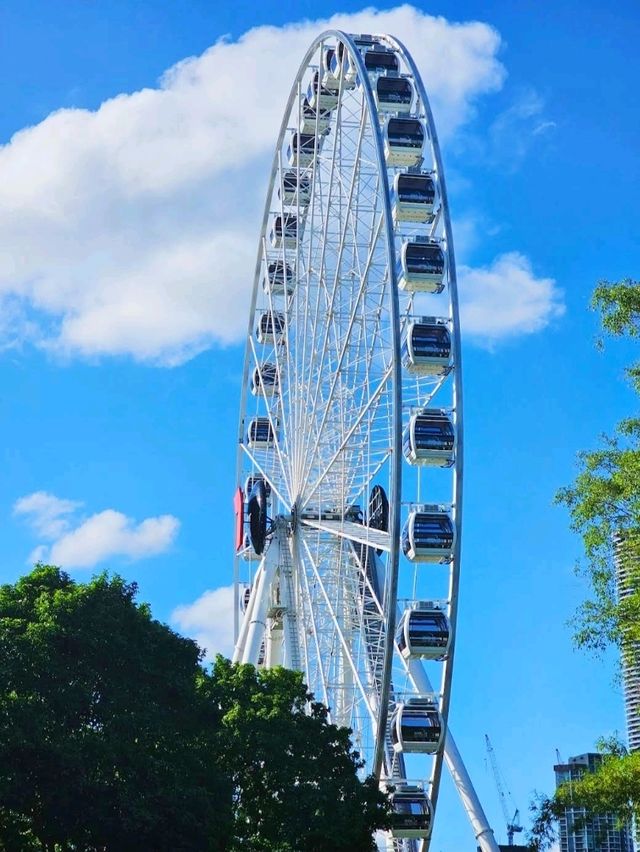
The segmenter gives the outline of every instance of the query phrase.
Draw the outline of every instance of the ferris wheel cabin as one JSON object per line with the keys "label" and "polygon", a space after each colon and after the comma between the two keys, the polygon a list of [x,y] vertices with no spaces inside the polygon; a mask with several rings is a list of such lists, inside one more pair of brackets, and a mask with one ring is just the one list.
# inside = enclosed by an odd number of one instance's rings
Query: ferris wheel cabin
{"label": "ferris wheel cabin", "polygon": [[328,48],[323,53],[321,64],[322,74],[321,79],[321,83],[324,88],[333,91],[338,91],[340,83],[339,78],[335,76],[332,70],[332,64],[335,52],[336,52],[334,48]]}
{"label": "ferris wheel cabin", "polygon": [[287,248],[295,248],[297,244],[299,224],[297,217],[293,215],[286,214],[275,216],[273,226],[270,235],[270,239],[271,243],[274,248],[280,248],[284,245]]}
{"label": "ferris wheel cabin", "polygon": [[364,55],[364,63],[368,74],[397,74],[399,69],[398,59],[394,51],[382,47],[378,45],[372,49],[366,51]]}
{"label": "ferris wheel cabin", "polygon": [[247,444],[251,449],[272,447],[275,443],[275,435],[269,417],[256,417],[251,420],[247,429]]}
{"label": "ferris wheel cabin", "polygon": [[306,175],[298,175],[298,171],[292,170],[284,173],[282,177],[282,183],[278,190],[278,196],[285,205],[299,206],[304,207],[309,203],[311,192],[311,183],[310,178]]}
{"label": "ferris wheel cabin", "polygon": [[277,344],[281,343],[284,337],[285,323],[284,314],[278,311],[264,311],[260,316],[256,328],[256,337],[259,343],[267,344],[265,343]]}
{"label": "ferris wheel cabin", "polygon": [[451,353],[452,347],[451,336],[445,319],[426,319],[422,321],[413,321],[409,323],[403,338],[401,349],[402,366],[409,372],[415,375],[430,375],[439,376],[446,375],[451,369]]}
{"label": "ferris wheel cabin", "polygon": [[411,167],[419,165],[423,157],[423,147],[425,140],[424,129],[420,121],[414,118],[390,118],[385,127],[385,155],[388,166],[402,166]]}
{"label": "ferris wheel cabin", "polygon": [[302,133],[294,132],[292,134],[291,141],[287,149],[287,154],[289,165],[293,167],[298,167],[302,168],[307,167],[313,163],[316,150],[316,138],[314,133]]}
{"label": "ferris wheel cabin", "polygon": [[331,110],[338,104],[338,94],[336,90],[325,87],[320,81],[320,72],[316,71],[313,76],[307,90],[307,100],[310,106],[315,109],[326,110]]}
{"label": "ferris wheel cabin", "polygon": [[444,288],[443,280],[445,268],[445,256],[440,244],[425,237],[417,237],[413,240],[404,242],[401,249],[398,271],[398,287],[408,292],[426,292],[436,294],[441,293]]}
{"label": "ferris wheel cabin", "polygon": [[260,474],[254,474],[247,477],[244,484],[244,490],[245,500],[248,500],[255,485],[260,482],[264,484],[266,498],[268,499],[271,494],[271,484]]}
{"label": "ferris wheel cabin", "polygon": [[398,783],[394,792],[389,795],[392,807],[392,824],[391,832],[394,838],[428,838],[431,833],[433,813],[432,805],[425,791],[420,786]]}
{"label": "ferris wheel cabin", "polygon": [[259,561],[262,557],[256,553],[252,545],[251,540],[249,534],[245,534],[243,541],[243,545],[240,551],[239,555],[246,561]]}
{"label": "ferris wheel cabin", "polygon": [[274,295],[292,295],[294,288],[294,277],[292,269],[290,265],[281,260],[277,260],[268,263],[267,269],[263,285],[264,292]]}
{"label": "ferris wheel cabin", "polygon": [[254,368],[251,384],[251,393],[255,395],[265,394],[263,395],[269,397],[279,394],[279,384],[277,368],[275,364],[271,363],[266,363]]}
{"label": "ferris wheel cabin", "polygon": [[440,509],[436,511],[428,511],[412,510],[409,515],[402,531],[401,539],[403,552],[408,559],[413,562],[446,563],[452,561],[455,533],[451,518],[446,511]]}
{"label": "ferris wheel cabin", "polygon": [[394,222],[406,222],[427,223],[433,220],[433,212],[435,200],[435,184],[431,173],[414,173],[406,172],[397,174],[394,179],[392,201]]}
{"label": "ferris wheel cabin", "polygon": [[450,643],[451,635],[449,620],[444,612],[428,602],[418,602],[403,612],[398,625],[396,639],[401,654],[405,659],[412,658],[422,658],[432,660],[442,660],[446,658]]}
{"label": "ferris wheel cabin", "polygon": [[450,418],[444,410],[438,409],[425,409],[412,415],[403,436],[403,453],[409,464],[443,468],[451,467],[455,459],[455,431]]}
{"label": "ferris wheel cabin", "polygon": [[433,699],[425,697],[411,697],[407,701],[396,706],[390,721],[390,731],[393,747],[396,752],[435,754],[438,750],[442,740],[444,726],[441,715]]}
{"label": "ferris wheel cabin", "polygon": [[316,133],[316,128],[319,134],[324,134],[328,130],[331,118],[331,110],[317,110],[313,108],[305,97],[301,105],[299,129],[301,134],[306,135],[312,135]]}
{"label": "ferris wheel cabin", "polygon": [[376,103],[379,111],[401,114],[410,112],[413,98],[413,89],[409,80],[403,77],[379,76],[376,82],[375,93]]}
{"label": "ferris wheel cabin", "polygon": [[350,61],[347,48],[343,42],[338,42],[337,47],[331,58],[330,65],[330,71],[333,78],[339,82],[341,76],[343,78],[342,83],[343,89],[350,89],[354,88],[356,81],[357,71],[354,65]]}

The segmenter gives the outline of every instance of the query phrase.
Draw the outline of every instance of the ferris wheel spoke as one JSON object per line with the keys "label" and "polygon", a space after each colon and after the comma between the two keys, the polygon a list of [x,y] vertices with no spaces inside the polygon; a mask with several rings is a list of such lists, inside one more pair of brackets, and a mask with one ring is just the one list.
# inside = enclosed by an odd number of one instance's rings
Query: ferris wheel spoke
{"label": "ferris wheel spoke", "polygon": [[361,701],[368,712],[372,725],[377,725],[377,702],[374,702],[371,692],[367,689],[362,681],[361,672],[354,662],[352,645],[345,636],[345,627],[343,614],[335,611],[334,599],[329,594],[324,582],[329,574],[326,569],[321,571],[303,535],[302,543],[306,559],[322,597],[327,615],[332,625],[334,636],[338,641],[343,654],[343,661],[349,668],[355,685],[359,692]]}
{"label": "ferris wheel spoke", "polygon": [[[387,387],[390,376],[393,368],[389,367],[383,376],[377,387],[365,405],[359,412],[355,420],[343,438],[340,444],[326,465],[321,471],[318,477],[312,484],[302,505],[306,506],[312,498],[335,463],[347,447],[349,442],[367,417],[371,407],[375,405],[380,397]],[[318,441],[314,447],[313,456],[317,449]]]}
{"label": "ferris wheel spoke", "polygon": [[305,517],[301,522],[303,527],[307,527],[322,531],[349,542],[363,544],[381,550],[389,552],[391,548],[391,540],[389,533],[350,521],[344,520],[314,519]]}
{"label": "ferris wheel spoke", "polygon": [[[315,411],[327,363],[327,354],[338,349],[341,334],[336,325],[334,313],[337,294],[342,283],[341,278],[342,259],[346,240],[345,239],[353,207],[353,197],[359,172],[358,159],[356,155],[350,179],[346,212],[341,230],[331,291],[326,293],[328,298],[327,309],[327,316],[323,331],[319,357],[316,361],[316,377],[315,390],[311,394],[312,382],[307,384],[307,394],[304,405],[306,410]],[[325,262],[329,216],[330,196],[323,229],[322,248],[320,262],[320,281],[325,283],[327,271]],[[358,155],[362,146],[366,124],[366,111],[362,108],[358,139],[356,149]],[[339,366],[332,365],[334,378],[338,376]],[[318,302],[316,304],[316,328],[319,320]],[[336,130],[335,144],[343,135]],[[307,447],[305,447],[303,465],[308,459]],[[333,332],[333,349],[329,344]]]}
{"label": "ferris wheel spoke", "polygon": [[283,496],[283,490],[280,484],[275,478],[270,471],[268,466],[260,463],[256,456],[247,445],[241,443],[241,449],[244,454],[250,461],[252,468],[258,471],[275,493],[284,505],[289,506],[291,505],[287,499]]}
{"label": "ferris wheel spoke", "polygon": [[[322,401],[323,414],[318,427],[314,445],[310,448],[308,439],[305,449],[305,459],[307,466],[317,453],[319,440],[330,412],[337,386],[341,379],[341,372],[349,346],[359,308],[369,280],[369,273],[374,255],[374,249],[382,229],[383,220],[381,216],[375,231],[366,266],[361,277],[360,284],[352,304],[345,331],[342,345],[338,354],[337,361],[333,367],[333,375],[327,398]],[[327,346],[327,337],[323,340],[324,346],[320,356],[317,372],[316,387],[313,398],[309,404],[312,411],[317,410],[318,398],[322,384]],[[334,284],[334,294],[338,286],[339,275],[338,267]]]}

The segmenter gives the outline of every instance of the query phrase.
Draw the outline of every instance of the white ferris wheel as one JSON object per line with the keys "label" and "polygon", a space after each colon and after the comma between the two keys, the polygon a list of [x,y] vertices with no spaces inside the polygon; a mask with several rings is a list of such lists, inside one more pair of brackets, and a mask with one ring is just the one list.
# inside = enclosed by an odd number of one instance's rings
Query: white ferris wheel
{"label": "white ferris wheel", "polygon": [[483,852],[496,852],[497,847],[447,726],[455,645],[462,517],[463,433],[460,340],[454,252],[442,163],[429,102],[414,60],[400,42],[386,35],[353,35],[327,30],[310,47],[294,80],[277,140],[259,244],[247,340],[239,427],[235,597],[236,637],[234,660],[265,666],[283,665],[303,671],[309,689],[330,708],[331,721],[352,728],[354,745],[366,762],[365,770],[393,788],[394,827],[386,841],[389,850],[428,850],[444,760],[450,768]]}

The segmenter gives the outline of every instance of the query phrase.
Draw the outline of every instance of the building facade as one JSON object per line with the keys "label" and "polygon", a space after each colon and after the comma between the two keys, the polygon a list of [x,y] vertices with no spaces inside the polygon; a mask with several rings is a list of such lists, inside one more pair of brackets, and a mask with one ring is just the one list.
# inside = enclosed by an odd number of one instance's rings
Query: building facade
{"label": "building facade", "polygon": [[[559,820],[560,852],[633,852],[632,833],[629,826],[619,826],[614,814],[603,814],[586,820],[584,809],[567,807],[564,814]],[[602,760],[601,755],[596,753],[587,753],[569,758],[568,763],[555,765],[556,787],[564,783],[579,779],[585,772],[593,772]]]}
{"label": "building facade", "polygon": [[[622,664],[625,710],[629,751],[640,750],[640,649],[637,642],[622,639]],[[636,541],[632,540],[634,546],[629,546],[629,541],[623,534],[617,534],[614,538],[614,545],[617,595],[620,601],[631,595],[637,586],[639,565]]]}

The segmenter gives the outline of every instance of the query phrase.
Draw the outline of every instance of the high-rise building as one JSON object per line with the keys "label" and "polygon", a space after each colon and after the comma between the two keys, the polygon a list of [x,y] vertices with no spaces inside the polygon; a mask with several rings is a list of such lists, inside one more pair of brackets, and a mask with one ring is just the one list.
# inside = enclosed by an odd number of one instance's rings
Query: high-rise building
{"label": "high-rise building", "polygon": [[[629,751],[640,750],[640,648],[637,643],[623,637],[622,646],[622,666],[625,710]],[[614,546],[616,573],[616,583],[618,598],[621,602],[635,591],[638,580],[637,574],[640,569],[640,560],[637,546],[630,546],[628,536],[619,533],[615,538]]]}
{"label": "high-rise building", "polygon": [[[632,832],[629,826],[619,826],[616,817],[612,814],[603,814],[586,819],[584,809],[567,807],[564,814],[559,820],[560,852],[633,852]],[[601,754],[587,753],[569,758],[568,763],[555,765],[556,787],[563,783],[577,780],[587,772],[593,772],[602,760]]]}

